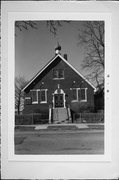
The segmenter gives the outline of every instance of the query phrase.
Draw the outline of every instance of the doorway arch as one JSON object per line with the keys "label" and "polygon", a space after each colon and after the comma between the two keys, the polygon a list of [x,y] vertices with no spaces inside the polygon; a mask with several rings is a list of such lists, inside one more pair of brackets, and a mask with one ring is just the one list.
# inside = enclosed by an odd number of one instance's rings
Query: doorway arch
{"label": "doorway arch", "polygon": [[65,94],[63,90],[58,88],[58,89],[55,90],[53,94],[53,108],[66,108],[65,101],[66,103]]}

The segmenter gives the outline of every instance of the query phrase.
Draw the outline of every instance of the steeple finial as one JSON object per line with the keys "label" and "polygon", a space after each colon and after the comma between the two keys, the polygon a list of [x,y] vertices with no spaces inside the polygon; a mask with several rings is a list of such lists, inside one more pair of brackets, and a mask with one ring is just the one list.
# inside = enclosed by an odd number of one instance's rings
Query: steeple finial
{"label": "steeple finial", "polygon": [[55,53],[58,54],[59,54],[61,50],[61,47],[58,41],[57,43],[57,47],[55,49]]}

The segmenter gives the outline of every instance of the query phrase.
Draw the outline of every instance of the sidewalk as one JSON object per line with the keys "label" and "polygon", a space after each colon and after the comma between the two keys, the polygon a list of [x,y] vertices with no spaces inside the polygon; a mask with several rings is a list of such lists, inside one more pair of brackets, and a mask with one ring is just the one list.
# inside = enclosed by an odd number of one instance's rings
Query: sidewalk
{"label": "sidewalk", "polygon": [[40,131],[44,130],[47,131],[66,130],[64,131],[69,130],[74,130],[72,131],[79,130],[83,130],[94,129],[98,129],[96,130],[100,129],[103,130],[104,128],[104,124],[102,123],[94,123],[96,124],[92,123],[88,124],[84,123],[86,124],[53,124],[37,125],[19,125],[15,126],[15,129],[18,130],[27,130],[25,131],[30,130],[28,131],[33,130],[33,131],[36,130],[34,131],[42,130]]}

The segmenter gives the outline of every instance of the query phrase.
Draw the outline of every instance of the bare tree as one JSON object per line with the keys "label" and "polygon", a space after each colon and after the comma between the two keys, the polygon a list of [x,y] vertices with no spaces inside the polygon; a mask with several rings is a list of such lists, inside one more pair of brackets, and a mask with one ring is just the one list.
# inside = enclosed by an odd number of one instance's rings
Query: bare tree
{"label": "bare tree", "polygon": [[[38,22],[40,23],[40,21],[17,21],[15,23],[15,27],[19,29],[20,31],[24,30],[28,30],[29,28],[38,29]],[[50,32],[55,36],[56,36],[58,28],[61,27],[62,27],[63,23],[68,23],[71,21],[57,21],[49,20],[51,21],[46,21],[46,25]]]}
{"label": "bare tree", "polygon": [[15,27],[19,29],[21,31],[23,31],[23,29],[28,30],[30,28],[38,29],[37,28],[37,23],[33,21],[15,21]]}
{"label": "bare tree", "polygon": [[28,81],[25,80],[24,77],[18,77],[20,78],[16,77],[15,78],[15,109],[17,110],[17,114],[20,114],[20,111],[23,110],[24,100],[24,95],[22,91],[22,90]]}
{"label": "bare tree", "polygon": [[81,23],[83,24],[79,30],[79,43],[80,45],[84,45],[86,50],[85,57],[82,64],[82,68],[86,70],[88,70],[89,73],[87,75],[88,79],[90,79],[90,80],[97,85],[101,84],[99,83],[104,83],[104,69],[105,65],[104,60],[104,53],[105,49],[104,38],[104,21],[86,21]]}

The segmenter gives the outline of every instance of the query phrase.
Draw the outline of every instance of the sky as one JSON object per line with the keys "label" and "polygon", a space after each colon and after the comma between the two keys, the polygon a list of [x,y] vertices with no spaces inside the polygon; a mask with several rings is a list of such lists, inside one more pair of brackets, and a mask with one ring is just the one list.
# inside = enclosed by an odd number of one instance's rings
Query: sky
{"label": "sky", "polygon": [[61,54],[63,57],[63,54],[67,54],[68,58],[68,62],[74,66],[77,70],[85,76],[86,72],[82,69],[81,65],[83,60],[85,56],[85,52],[86,52],[84,47],[78,44],[79,43],[79,39],[78,35],[79,33],[79,29],[82,25],[82,22],[78,21],[73,21],[69,23],[65,22],[62,22],[62,27],[58,27],[57,36],[54,36],[50,31],[46,24],[46,21],[38,21],[37,24],[38,29],[29,28],[28,30],[24,30],[20,31],[17,27],[15,33],[15,76],[18,77],[23,77],[27,80],[29,80],[48,62],[54,57],[55,53],[55,48],[57,47],[57,43],[58,41],[61,46]]}

